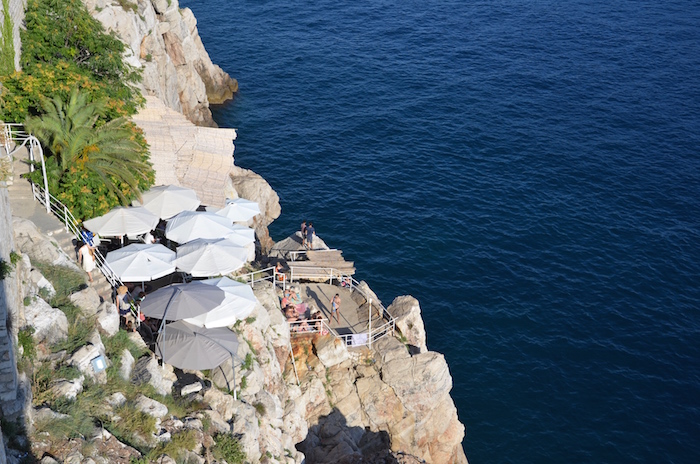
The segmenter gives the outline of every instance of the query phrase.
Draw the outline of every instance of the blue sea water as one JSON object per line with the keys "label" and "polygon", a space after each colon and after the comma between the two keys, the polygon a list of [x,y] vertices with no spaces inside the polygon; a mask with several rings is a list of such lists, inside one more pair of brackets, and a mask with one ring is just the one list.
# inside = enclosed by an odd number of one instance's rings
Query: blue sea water
{"label": "blue sea water", "polygon": [[181,0],[196,13],[200,35],[213,61],[241,82],[235,101],[213,109],[218,124],[239,129],[235,163],[260,173],[280,195],[283,215],[270,227],[274,239],[280,240],[295,230],[302,219],[313,220],[320,237],[356,263],[359,278],[366,279],[386,305],[397,295],[412,294],[421,302],[430,348],[445,354],[454,380],[452,395],[467,431],[464,446],[471,463],[653,462],[700,463],[700,2],[679,0],[463,1],[448,0],[351,2],[343,0],[313,2]]}

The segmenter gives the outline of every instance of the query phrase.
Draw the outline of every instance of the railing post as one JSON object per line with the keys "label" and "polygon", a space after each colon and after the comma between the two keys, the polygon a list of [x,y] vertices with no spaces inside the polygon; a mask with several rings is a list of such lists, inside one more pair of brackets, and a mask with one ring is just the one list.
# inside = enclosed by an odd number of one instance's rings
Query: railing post
{"label": "railing post", "polygon": [[67,232],[69,231],[68,220],[68,211],[66,206],[64,204],[64,223],[66,231]]}
{"label": "railing post", "polygon": [[369,341],[369,348],[371,351],[372,345],[372,326],[371,328],[372,320],[371,322],[372,314],[372,300],[370,296],[369,303],[369,324],[368,322],[369,331],[368,335]]}

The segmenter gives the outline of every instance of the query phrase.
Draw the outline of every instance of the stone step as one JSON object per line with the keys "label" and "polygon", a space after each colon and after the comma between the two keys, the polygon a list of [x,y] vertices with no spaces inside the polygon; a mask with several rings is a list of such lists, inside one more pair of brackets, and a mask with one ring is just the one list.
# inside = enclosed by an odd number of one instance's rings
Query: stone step
{"label": "stone step", "polygon": [[341,250],[336,250],[320,251],[310,250],[306,252],[307,260],[314,262],[322,262],[324,263],[332,261],[343,261],[342,252]]}

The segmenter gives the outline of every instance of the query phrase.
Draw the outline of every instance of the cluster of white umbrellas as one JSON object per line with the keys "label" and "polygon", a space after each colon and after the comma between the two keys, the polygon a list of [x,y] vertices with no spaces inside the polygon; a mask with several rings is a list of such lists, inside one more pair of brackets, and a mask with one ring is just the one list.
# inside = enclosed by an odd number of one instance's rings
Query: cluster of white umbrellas
{"label": "cluster of white umbrellas", "polygon": [[[161,219],[168,221],[165,231],[166,238],[180,244],[175,252],[160,244],[134,243],[108,254],[105,260],[115,275],[125,282],[145,282],[169,275],[178,269],[195,277],[208,277],[231,273],[243,266],[250,256],[255,238],[253,229],[237,223],[247,221],[261,212],[256,202],[243,199],[227,200],[226,207],[217,211],[195,212],[201,203],[193,190],[174,186],[158,186],[143,194],[141,202],[134,202],[134,207],[119,207],[102,216],[84,222],[84,227],[98,235],[110,237],[128,236],[132,237],[149,232],[155,228]],[[238,344],[235,333],[225,328],[250,315],[257,301],[250,287],[225,277],[166,286],[153,292],[141,303],[141,312],[146,316],[163,320],[156,344],[160,356],[171,365],[185,369],[209,369],[217,366],[234,353]],[[176,321],[166,325],[164,321]]]}
{"label": "cluster of white umbrellas", "polygon": [[134,201],[135,207],[117,207],[105,215],[84,222],[85,228],[102,237],[133,237],[149,232],[155,228],[161,219],[168,220],[164,236],[169,240],[181,244],[175,253],[162,246],[133,244],[107,255],[107,264],[123,282],[141,282],[153,280],[173,272],[178,269],[195,277],[206,277],[227,274],[241,268],[246,262],[254,257],[255,234],[253,229],[235,222],[248,220],[261,212],[256,202],[240,198],[228,200],[225,208],[217,211],[197,212],[200,202],[192,189],[168,185],[155,187],[143,194],[141,202]]}

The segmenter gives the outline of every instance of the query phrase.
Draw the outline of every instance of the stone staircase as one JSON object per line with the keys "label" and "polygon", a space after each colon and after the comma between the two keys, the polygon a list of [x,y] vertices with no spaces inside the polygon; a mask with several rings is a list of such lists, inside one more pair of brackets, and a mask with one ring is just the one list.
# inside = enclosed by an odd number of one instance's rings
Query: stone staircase
{"label": "stone staircase", "polygon": [[[8,190],[11,208],[13,216],[27,219],[33,222],[41,232],[53,238],[67,255],[77,264],[77,238],[67,231],[65,225],[55,216],[47,211],[39,202],[34,199],[30,182],[20,176],[29,172],[29,166],[24,162],[28,157],[27,148],[23,148],[14,154],[12,179],[8,184]],[[94,270],[93,275],[93,282],[92,286],[98,293],[103,301],[112,301],[112,287],[99,270]]]}

